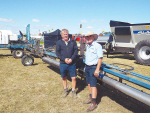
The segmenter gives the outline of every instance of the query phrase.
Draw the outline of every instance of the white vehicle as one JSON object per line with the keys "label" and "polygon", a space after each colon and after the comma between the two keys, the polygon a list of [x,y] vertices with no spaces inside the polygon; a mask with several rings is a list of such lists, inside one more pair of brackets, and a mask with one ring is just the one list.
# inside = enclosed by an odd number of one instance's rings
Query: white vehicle
{"label": "white vehicle", "polygon": [[37,36],[31,35],[31,37],[30,35],[31,39],[37,39],[44,40],[44,36]]}
{"label": "white vehicle", "polygon": [[106,43],[105,48],[109,54],[109,52],[115,52],[130,53],[134,53],[134,56],[137,62],[143,65],[150,65],[150,23],[131,24],[130,23],[115,21],[110,21],[110,26],[112,34],[114,34],[113,37],[113,41],[109,42]]}
{"label": "white vehicle", "polygon": [[10,49],[11,52],[14,58],[22,58],[24,54],[23,51],[24,45],[22,45],[18,42],[19,40],[18,35],[16,34],[11,34],[13,33],[9,30],[0,30],[0,48],[6,48]]}
{"label": "white vehicle", "polygon": [[11,34],[13,33],[9,30],[0,30],[0,44],[9,44],[10,41],[18,41],[18,36],[15,34]]}

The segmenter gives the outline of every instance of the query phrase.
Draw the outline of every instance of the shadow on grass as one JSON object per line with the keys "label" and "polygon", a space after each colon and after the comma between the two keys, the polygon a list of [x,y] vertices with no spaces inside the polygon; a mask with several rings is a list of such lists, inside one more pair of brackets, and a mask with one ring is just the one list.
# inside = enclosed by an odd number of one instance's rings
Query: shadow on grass
{"label": "shadow on grass", "polygon": [[101,82],[102,85],[101,86],[98,82],[97,86],[98,92],[97,101],[98,105],[101,101],[101,98],[106,96],[110,98],[112,100],[119,104],[125,108],[135,113],[150,113],[150,106],[147,105],[127,95],[116,89],[109,85],[104,83],[99,80],[97,81]]}
{"label": "shadow on grass", "polygon": [[[97,104],[99,104],[100,103],[102,98],[104,97],[108,97],[109,98],[117,103],[130,111],[137,113],[150,113],[150,107],[140,102],[133,98],[128,96],[123,93],[122,93],[114,88],[104,83],[100,80],[98,80],[97,85]],[[77,77],[77,83],[76,88],[78,88],[77,93],[82,92],[80,91],[84,90],[87,85],[86,82],[86,78],[84,74],[84,72],[79,72],[78,70],[77,75],[80,77]],[[48,68],[52,69],[54,71],[59,74],[60,74],[60,73],[59,69],[51,66],[48,66]],[[71,81],[71,79],[68,73],[67,79],[70,81]],[[72,89],[69,89],[69,93],[71,90]],[[87,101],[88,99],[88,94],[87,96]]]}
{"label": "shadow on grass", "polygon": [[34,64],[31,65],[34,66],[38,65],[38,63],[34,63]]}
{"label": "shadow on grass", "polygon": [[10,54],[5,54],[7,55],[0,54],[0,58],[11,56],[13,55]]}
{"label": "shadow on grass", "polygon": [[[81,77],[81,79],[77,77],[76,82],[76,88],[78,88],[77,93],[76,91],[77,95],[80,91],[84,90],[85,86],[86,87],[85,77]],[[60,74],[60,70],[59,69],[52,66],[46,66],[51,69],[57,73]],[[70,75],[69,77],[69,72],[67,75],[67,80],[69,80],[71,82],[72,81]],[[71,91],[69,88],[69,93]],[[61,77],[61,76],[60,75],[60,77]]]}
{"label": "shadow on grass", "polygon": [[37,55],[31,54],[33,57],[37,58],[41,58],[41,57]]}

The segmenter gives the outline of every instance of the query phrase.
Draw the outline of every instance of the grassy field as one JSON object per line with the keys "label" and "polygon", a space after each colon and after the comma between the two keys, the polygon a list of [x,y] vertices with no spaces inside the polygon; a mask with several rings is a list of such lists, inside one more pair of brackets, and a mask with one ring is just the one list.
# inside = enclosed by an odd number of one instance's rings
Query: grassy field
{"label": "grassy field", "polygon": [[[63,90],[62,81],[60,75],[59,70],[52,67],[48,64],[44,63],[40,58],[35,58],[34,65],[26,67],[21,64],[21,59],[14,59],[9,50],[0,50],[0,113],[85,113],[89,105],[82,104],[82,102],[88,99],[88,88],[85,82],[85,77],[77,76],[77,87],[76,89],[78,97],[79,98],[73,99],[71,93],[65,98],[62,98]],[[98,84],[98,97],[97,102],[99,107],[91,113],[146,113],[150,112],[142,107],[133,102],[128,99],[121,96],[109,89]],[[150,76],[150,66],[145,66],[137,64],[133,56],[131,55],[123,55],[119,54],[115,55],[109,55],[108,59],[104,53],[103,62],[110,64],[115,63],[120,63],[133,66],[134,68],[134,72],[139,73],[146,76]],[[122,81],[145,92],[150,94],[150,90],[141,87],[130,83],[124,80]],[[71,82],[68,76],[68,89],[71,90]],[[114,76],[108,75],[115,79],[119,79]]]}

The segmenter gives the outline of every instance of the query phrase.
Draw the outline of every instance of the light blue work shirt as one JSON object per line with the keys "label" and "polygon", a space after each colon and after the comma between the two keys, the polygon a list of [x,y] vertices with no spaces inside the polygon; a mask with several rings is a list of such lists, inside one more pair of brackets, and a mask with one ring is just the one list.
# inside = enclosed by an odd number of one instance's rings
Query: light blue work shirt
{"label": "light blue work shirt", "polygon": [[91,45],[87,44],[86,46],[85,59],[85,64],[88,65],[97,65],[98,61],[98,59],[103,57],[103,55],[102,46],[96,42],[94,40]]}

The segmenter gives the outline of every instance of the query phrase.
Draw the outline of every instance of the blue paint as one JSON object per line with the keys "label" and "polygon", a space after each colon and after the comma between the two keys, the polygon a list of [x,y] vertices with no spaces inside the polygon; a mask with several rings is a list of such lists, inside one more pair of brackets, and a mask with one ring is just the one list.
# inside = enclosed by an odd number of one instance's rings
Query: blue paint
{"label": "blue paint", "polygon": [[26,45],[0,45],[0,48],[22,48],[23,49],[25,47],[29,47]]}
{"label": "blue paint", "polygon": [[28,24],[26,28],[27,41],[30,42],[30,24]]}
{"label": "blue paint", "polygon": [[134,34],[141,35],[143,34],[150,35],[150,30],[140,30],[138,31],[133,31]]}
{"label": "blue paint", "polygon": [[101,67],[103,71],[104,71],[111,74],[124,79],[133,83],[135,83],[146,88],[150,89],[150,84],[147,83],[142,81],[128,76],[118,72],[116,72],[112,70],[108,69],[104,67]]}
{"label": "blue paint", "polygon": [[45,49],[45,53],[43,54],[48,55],[55,57],[57,57],[55,53],[56,52],[47,52]]}
{"label": "blue paint", "polygon": [[142,79],[149,81],[150,81],[150,77],[139,74],[131,71],[122,70],[122,69],[116,66],[113,66],[109,64],[103,63],[102,64],[103,66],[109,68],[115,69],[122,72],[129,72],[131,74],[129,75],[135,76]]}
{"label": "blue paint", "polygon": [[[118,67],[110,65],[111,64],[102,63],[101,69],[106,72],[116,76],[124,79],[133,83],[137,84],[146,88],[150,89],[150,84],[142,81],[128,76],[118,72],[116,72],[110,69],[114,69],[122,72],[124,71],[122,70]],[[135,77],[141,78],[145,80],[150,81],[150,77],[145,76],[137,73],[135,73],[131,71],[129,71],[130,73],[130,75],[137,76]],[[83,63],[85,63],[85,59],[83,59]],[[100,79],[102,77],[101,73],[100,75]]]}

